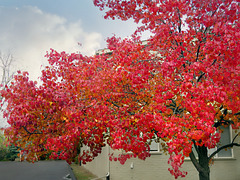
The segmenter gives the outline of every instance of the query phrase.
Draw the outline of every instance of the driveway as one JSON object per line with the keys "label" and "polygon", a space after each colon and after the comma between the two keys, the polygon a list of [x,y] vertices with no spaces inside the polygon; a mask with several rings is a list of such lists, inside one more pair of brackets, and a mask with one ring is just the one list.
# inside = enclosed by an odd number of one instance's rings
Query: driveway
{"label": "driveway", "polygon": [[41,161],[33,163],[12,161],[14,162],[0,162],[0,180],[76,180],[70,167],[65,161]]}

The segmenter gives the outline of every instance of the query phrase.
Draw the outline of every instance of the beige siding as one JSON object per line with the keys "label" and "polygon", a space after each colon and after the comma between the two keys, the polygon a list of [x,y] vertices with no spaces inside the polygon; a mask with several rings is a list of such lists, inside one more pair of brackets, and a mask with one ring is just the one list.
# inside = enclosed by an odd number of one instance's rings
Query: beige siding
{"label": "beige siding", "polygon": [[[94,161],[83,166],[94,174],[99,177],[104,177],[110,171],[110,179],[113,180],[160,180],[158,179],[165,180],[171,180],[175,179],[168,171],[169,166],[167,162],[168,160],[168,156],[160,154],[154,154],[150,157],[145,160],[145,161],[134,158],[127,160],[125,164],[121,165],[117,160],[117,162],[113,161],[109,161],[108,154],[113,152],[109,147],[104,147],[102,153],[98,157],[94,159]],[[210,167],[211,175],[211,180],[227,180],[225,179],[234,180],[240,180],[240,147],[234,147],[233,150],[234,158],[230,159],[216,159]],[[198,179],[198,173],[192,164],[191,160],[185,160],[182,170],[189,172],[186,178],[178,178],[180,179],[189,180]],[[115,155],[117,155],[117,151],[114,150]],[[122,151],[118,151],[120,153]]]}
{"label": "beige siding", "polygon": [[215,160],[214,163],[211,167],[211,180],[227,180],[225,179],[232,180],[239,180],[240,178],[240,147],[234,147],[233,150],[234,155],[234,159],[219,160]]}
{"label": "beige siding", "polygon": [[[158,155],[153,155],[145,160],[145,161],[133,158],[128,160],[127,161],[124,165],[122,165],[118,162],[111,162],[111,168],[110,170],[111,180],[151,180],[160,179],[160,176],[162,180],[166,179],[169,180],[174,178],[169,174],[168,170],[167,158],[166,156]],[[133,169],[132,170],[131,165],[133,165]]]}
{"label": "beige siding", "polygon": [[86,164],[87,165],[82,165],[91,172],[98,177],[102,177],[106,176],[106,175],[109,171],[109,164],[110,162],[108,156],[109,152],[109,148],[108,147],[104,147],[102,153],[98,156],[91,162]]}

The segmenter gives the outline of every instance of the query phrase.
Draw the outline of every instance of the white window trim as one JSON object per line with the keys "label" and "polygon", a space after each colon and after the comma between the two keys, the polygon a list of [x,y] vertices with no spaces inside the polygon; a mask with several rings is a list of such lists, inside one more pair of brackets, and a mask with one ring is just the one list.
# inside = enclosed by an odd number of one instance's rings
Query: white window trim
{"label": "white window trim", "polygon": [[[219,158],[218,153],[212,158],[215,159],[234,159],[234,157],[233,148],[229,149],[231,150],[231,155],[233,156],[229,157],[231,156],[227,157],[220,157]],[[230,142],[232,142],[233,138],[233,134],[232,127],[230,124],[229,126],[230,130],[229,128],[230,138]],[[217,145],[216,147],[211,149],[214,150],[210,153],[208,149],[209,154],[207,155],[211,155],[212,153],[213,152],[217,150]],[[224,149],[220,151],[225,151],[225,149]],[[221,144],[220,148],[222,146]]]}
{"label": "white window trim", "polygon": [[[162,154],[161,149],[161,143],[160,142],[156,142],[153,138],[153,140],[151,140],[151,143],[156,143],[158,149],[156,150],[151,150],[151,145],[149,144],[150,149],[149,152],[151,155],[161,155]],[[122,153],[125,154],[125,153],[129,154],[133,154],[133,152],[131,151],[125,152],[127,151],[122,150]],[[149,142],[150,143],[150,139]]]}
{"label": "white window trim", "polygon": [[[152,154],[163,154],[159,151],[161,150],[160,147],[160,145],[161,147],[160,142],[155,142],[155,140],[152,140],[151,145],[149,145],[150,148],[149,153]],[[155,144],[153,145],[157,147],[157,150],[153,149],[151,150],[152,143]],[[153,148],[153,147],[152,146],[152,148]]]}

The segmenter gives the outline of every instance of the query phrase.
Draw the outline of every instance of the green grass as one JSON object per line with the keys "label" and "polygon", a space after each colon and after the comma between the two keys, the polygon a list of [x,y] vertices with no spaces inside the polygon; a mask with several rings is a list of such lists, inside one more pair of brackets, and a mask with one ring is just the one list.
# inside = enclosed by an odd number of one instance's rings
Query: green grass
{"label": "green grass", "polygon": [[71,163],[71,169],[72,167],[75,176],[77,180],[89,180],[97,177],[95,176],[83,167],[73,163],[72,165]]}

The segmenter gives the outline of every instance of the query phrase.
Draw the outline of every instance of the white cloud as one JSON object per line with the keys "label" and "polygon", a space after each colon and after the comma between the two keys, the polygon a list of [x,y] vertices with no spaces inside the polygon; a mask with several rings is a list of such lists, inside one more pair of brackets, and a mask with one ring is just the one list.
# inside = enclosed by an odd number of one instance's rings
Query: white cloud
{"label": "white cloud", "polygon": [[[29,71],[31,79],[36,79],[40,74],[40,66],[47,63],[44,56],[49,49],[52,48],[59,51],[74,52],[79,51],[87,55],[94,54],[95,51],[100,48],[100,44],[102,37],[101,33],[93,32],[85,32],[81,26],[81,22],[67,22],[65,18],[52,14],[43,12],[38,7],[26,6],[28,7],[16,8],[12,8],[0,7],[0,20],[1,24],[0,29],[0,51],[11,51],[21,69]],[[83,45],[79,47],[78,42]]]}

